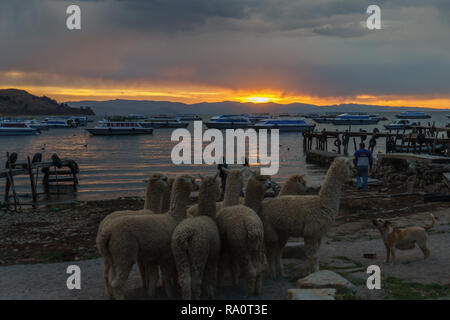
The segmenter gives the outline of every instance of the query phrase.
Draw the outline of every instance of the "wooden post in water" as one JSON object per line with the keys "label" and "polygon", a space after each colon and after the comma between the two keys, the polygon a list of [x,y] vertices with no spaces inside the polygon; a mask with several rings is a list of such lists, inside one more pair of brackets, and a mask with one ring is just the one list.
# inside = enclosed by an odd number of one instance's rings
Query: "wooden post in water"
{"label": "wooden post in water", "polygon": [[27,156],[28,166],[28,170],[30,179],[32,196],[33,204],[33,208],[35,208],[35,204],[37,200],[36,184],[35,181],[32,166],[32,164],[29,156]]}

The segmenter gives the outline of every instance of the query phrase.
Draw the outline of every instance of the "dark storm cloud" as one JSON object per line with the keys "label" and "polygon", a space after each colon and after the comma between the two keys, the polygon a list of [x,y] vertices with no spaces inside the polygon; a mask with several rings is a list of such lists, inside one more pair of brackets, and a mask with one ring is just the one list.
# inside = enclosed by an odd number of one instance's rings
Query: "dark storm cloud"
{"label": "dark storm cloud", "polygon": [[[74,1],[53,0],[1,0],[0,5],[0,72],[15,71],[49,74],[45,79],[30,76],[25,85],[65,85],[81,84],[90,80],[96,82],[182,84],[211,85],[234,89],[272,88],[291,93],[324,96],[349,96],[363,94],[449,94],[450,84],[447,80],[450,69],[450,29],[449,25],[450,1],[438,0],[421,1],[309,0],[97,0]],[[82,10],[82,31],[72,31],[65,29],[66,7],[71,4],[79,4]],[[365,26],[366,10],[371,3],[381,6],[383,30],[370,32]],[[0,75],[0,85],[5,82]]]}

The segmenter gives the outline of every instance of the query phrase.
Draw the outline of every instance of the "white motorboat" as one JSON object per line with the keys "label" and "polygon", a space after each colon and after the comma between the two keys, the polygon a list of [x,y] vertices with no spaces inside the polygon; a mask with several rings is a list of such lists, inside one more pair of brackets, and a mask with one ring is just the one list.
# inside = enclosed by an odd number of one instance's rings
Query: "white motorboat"
{"label": "white motorboat", "polygon": [[373,125],[378,123],[381,119],[377,117],[372,117],[368,115],[360,114],[353,114],[345,113],[347,114],[342,114],[331,120],[332,125]]}
{"label": "white motorboat", "polygon": [[205,122],[205,124],[208,128],[225,129],[247,128],[252,125],[252,122],[244,115],[217,115],[219,116],[212,117],[209,121]]}
{"label": "white motorboat", "polygon": [[412,121],[408,119],[399,119],[401,120],[396,120],[391,123],[384,125],[385,128],[389,130],[397,130],[410,129],[413,127],[411,126],[416,126],[420,124],[417,122]]}
{"label": "white motorboat", "polygon": [[122,121],[114,121],[105,120],[99,121],[98,126],[92,128],[84,129],[93,135],[128,135],[149,134],[153,134],[153,128],[147,127],[142,126],[140,122]]}
{"label": "white motorboat", "polygon": [[181,120],[179,121],[202,121],[202,118],[199,116],[195,114],[177,114],[176,117],[177,117]]}
{"label": "white motorboat", "polygon": [[32,135],[36,135],[39,131],[35,129],[30,127],[26,122],[12,121],[0,121],[0,136],[13,136]]}
{"label": "white motorboat", "polygon": [[252,123],[256,123],[260,121],[266,120],[271,118],[270,114],[266,113],[253,113],[251,114],[244,114],[243,116],[247,117]]}
{"label": "white motorboat", "polygon": [[74,119],[68,118],[55,117],[51,117],[44,120],[43,123],[44,124],[50,128],[73,128],[78,127]]}
{"label": "white motorboat", "polygon": [[424,112],[414,111],[406,111],[396,115],[397,118],[402,119],[428,119],[432,117]]}
{"label": "white motorboat", "polygon": [[156,128],[185,128],[190,124],[187,122],[183,122],[177,117],[162,115],[158,115],[160,116],[154,116],[147,119],[143,121],[141,121],[141,123],[150,124],[151,127]]}
{"label": "white motorboat", "polygon": [[264,129],[279,129],[280,132],[303,132],[313,130],[316,125],[307,123],[304,119],[268,119],[259,122],[250,127],[257,130]]}

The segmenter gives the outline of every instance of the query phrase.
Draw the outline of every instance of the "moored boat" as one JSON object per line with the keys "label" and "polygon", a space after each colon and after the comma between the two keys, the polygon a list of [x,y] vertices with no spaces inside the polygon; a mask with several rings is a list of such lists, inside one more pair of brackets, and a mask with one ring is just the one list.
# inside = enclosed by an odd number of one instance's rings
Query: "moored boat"
{"label": "moored boat", "polygon": [[139,122],[142,124],[149,124],[151,127],[156,128],[186,128],[189,124],[190,123],[180,121],[180,118],[176,117],[163,115],[158,115],[160,116],[155,116]]}
{"label": "moored boat", "polygon": [[92,128],[84,129],[93,135],[128,135],[149,134],[153,134],[153,128],[146,127],[142,126],[140,122],[122,121],[114,121],[105,120],[99,121],[98,126]]}
{"label": "moored boat", "polygon": [[39,131],[35,129],[30,127],[26,122],[12,121],[0,121],[0,136],[15,136],[32,135],[36,135]]}
{"label": "moored boat", "polygon": [[244,114],[243,116],[247,117],[252,123],[256,123],[260,121],[267,120],[265,119],[269,119],[272,117],[267,113],[254,113],[250,114]]}
{"label": "moored boat", "polygon": [[220,115],[213,117],[208,121],[204,123],[208,128],[225,129],[248,128],[252,123],[246,116],[240,115]]}
{"label": "moored boat", "polygon": [[331,120],[332,125],[371,125],[376,124],[382,119],[378,118],[372,117],[368,115],[354,114],[342,114]]}
{"label": "moored boat", "polygon": [[397,118],[402,119],[428,119],[432,117],[424,112],[416,111],[406,111],[396,115]]}
{"label": "moored boat", "polygon": [[419,125],[419,123],[417,122],[412,121],[408,119],[399,119],[401,120],[396,120],[391,123],[384,125],[385,128],[389,130],[407,129],[411,129],[413,125],[414,126]]}
{"label": "moored boat", "polygon": [[201,121],[202,119],[201,117],[195,114],[177,114],[176,117],[177,117],[181,120],[179,121]]}
{"label": "moored boat", "polygon": [[46,119],[42,123],[50,128],[73,128],[77,127],[76,121],[70,118],[51,117]]}
{"label": "moored boat", "polygon": [[313,124],[309,124],[303,119],[269,119],[258,122],[250,127],[257,130],[264,129],[279,129],[280,132],[303,132],[313,130],[316,126]]}

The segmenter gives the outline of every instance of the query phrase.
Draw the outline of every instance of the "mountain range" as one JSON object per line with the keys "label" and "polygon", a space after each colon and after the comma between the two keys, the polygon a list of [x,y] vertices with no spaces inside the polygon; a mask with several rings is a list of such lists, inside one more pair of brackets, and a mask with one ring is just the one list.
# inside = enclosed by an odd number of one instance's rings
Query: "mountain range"
{"label": "mountain range", "polygon": [[65,102],[72,107],[84,107],[89,106],[99,115],[150,114],[165,114],[169,115],[189,113],[198,114],[226,114],[259,113],[279,113],[302,114],[314,113],[337,112],[365,112],[370,113],[387,112],[391,111],[395,112],[410,111],[444,111],[441,109],[437,109],[410,107],[394,107],[374,105],[352,104],[345,104],[325,106],[320,106],[309,104],[296,103],[288,104],[279,104],[271,102],[267,103],[245,103],[230,101],[207,103],[186,104],[177,102],[161,101],[131,100],[119,100],[99,101],[89,101]]}

